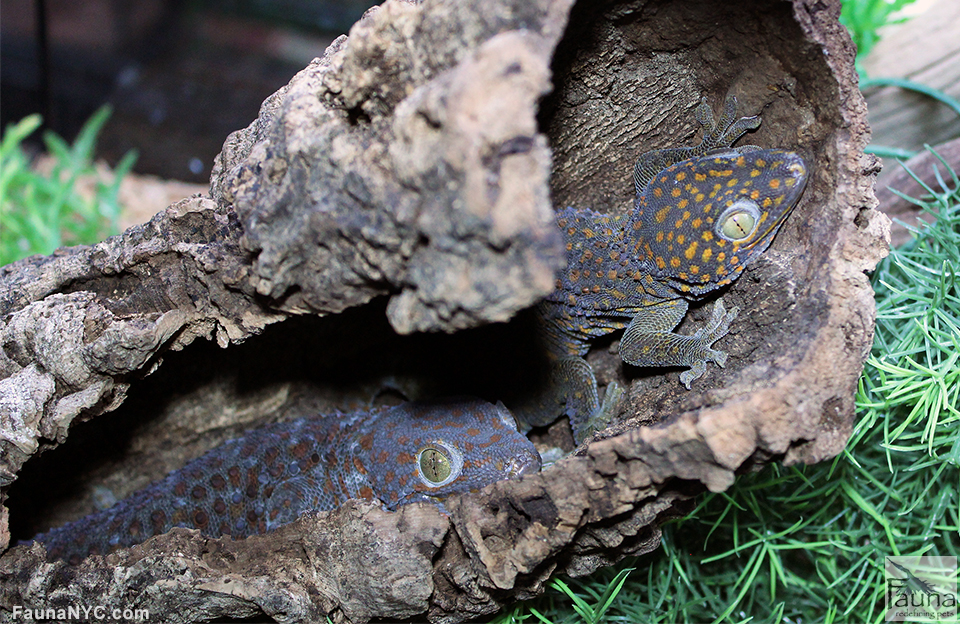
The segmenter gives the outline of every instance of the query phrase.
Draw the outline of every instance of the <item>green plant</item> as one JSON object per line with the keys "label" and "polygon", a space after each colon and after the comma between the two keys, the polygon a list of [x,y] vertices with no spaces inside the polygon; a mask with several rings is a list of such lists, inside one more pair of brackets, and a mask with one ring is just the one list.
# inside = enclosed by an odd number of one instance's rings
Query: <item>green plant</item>
{"label": "green plant", "polygon": [[[884,622],[884,556],[927,554],[957,556],[960,545],[960,279],[960,179],[947,166],[947,175],[938,176],[939,191],[926,187],[927,197],[911,200],[935,218],[931,224],[916,232],[913,243],[891,252],[874,273],[878,315],[875,339],[857,394],[858,422],[844,452],[828,464],[787,467],[772,465],[758,473],[742,475],[728,492],[706,496],[686,519],[665,526],[662,548],[650,555],[625,561],[621,566],[639,569],[626,580],[605,570],[578,582],[584,593],[598,597],[611,595],[603,622]],[[570,591],[554,583],[547,595],[502,615],[497,622],[582,622],[579,605],[569,607]]]}
{"label": "green plant", "polygon": [[49,254],[62,245],[91,244],[119,231],[118,223],[120,208],[117,197],[121,180],[131,169],[136,159],[135,152],[128,152],[114,169],[112,182],[98,179],[93,197],[85,198],[77,192],[76,183],[79,176],[96,174],[93,159],[96,136],[110,115],[110,107],[103,107],[87,121],[72,146],[53,133],[45,132],[43,138],[46,148],[54,162],[50,175],[44,175],[31,168],[30,161],[22,147],[22,142],[40,126],[41,121],[39,115],[31,115],[7,128],[0,144],[0,266],[35,253]]}
{"label": "green plant", "polygon": [[878,30],[883,26],[905,22],[905,18],[892,19],[893,15],[916,0],[843,0],[840,21],[849,31],[853,40],[857,47],[857,55],[858,59],[867,54],[879,39]]}
{"label": "green plant", "polygon": [[[879,39],[878,30],[884,26],[903,23],[907,18],[892,19],[892,16],[916,0],[843,0],[840,21],[848,30],[857,47],[856,68],[860,77],[860,90],[866,91],[873,87],[891,86],[910,91],[933,99],[945,105],[960,115],[960,102],[941,91],[917,82],[903,78],[868,78],[861,62]],[[907,159],[915,155],[915,152],[897,147],[871,144],[864,151],[885,158]]]}

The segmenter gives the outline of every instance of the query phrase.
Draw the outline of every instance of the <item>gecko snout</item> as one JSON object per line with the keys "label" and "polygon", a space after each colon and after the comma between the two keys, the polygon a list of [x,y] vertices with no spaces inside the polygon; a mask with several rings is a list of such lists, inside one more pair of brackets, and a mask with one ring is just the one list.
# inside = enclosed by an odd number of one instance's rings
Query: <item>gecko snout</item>
{"label": "gecko snout", "polygon": [[509,478],[518,478],[530,474],[535,474],[541,470],[541,459],[539,454],[535,450],[514,459],[511,466],[508,469]]}

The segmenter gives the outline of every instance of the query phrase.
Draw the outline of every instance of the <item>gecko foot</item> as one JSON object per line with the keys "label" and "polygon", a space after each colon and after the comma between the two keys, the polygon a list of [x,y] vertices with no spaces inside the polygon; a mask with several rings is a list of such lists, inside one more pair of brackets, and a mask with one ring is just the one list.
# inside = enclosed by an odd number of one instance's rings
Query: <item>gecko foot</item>
{"label": "gecko foot", "polygon": [[574,434],[575,442],[578,446],[585,440],[590,438],[595,432],[603,430],[613,422],[617,416],[620,401],[626,392],[615,380],[607,385],[602,404],[583,424],[576,428]]}
{"label": "gecko foot", "polygon": [[728,356],[726,352],[711,348],[714,342],[727,335],[732,321],[738,316],[739,308],[735,306],[728,312],[725,308],[722,300],[717,300],[714,306],[710,321],[696,332],[693,337],[699,345],[701,351],[700,356],[693,364],[690,369],[680,374],[680,381],[687,389],[691,389],[691,383],[705,374],[707,361],[711,361],[724,368]]}
{"label": "gecko foot", "polygon": [[737,98],[729,94],[725,99],[723,109],[719,119],[715,120],[705,95],[695,110],[695,117],[704,129],[703,147],[709,149],[728,147],[748,131],[758,128],[762,124],[759,116],[742,117],[736,118]]}

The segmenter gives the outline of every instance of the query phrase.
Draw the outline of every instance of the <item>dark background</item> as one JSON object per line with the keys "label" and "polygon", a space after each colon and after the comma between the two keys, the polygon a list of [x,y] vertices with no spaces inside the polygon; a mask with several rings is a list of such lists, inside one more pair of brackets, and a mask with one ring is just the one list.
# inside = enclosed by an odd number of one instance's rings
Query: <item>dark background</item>
{"label": "dark background", "polygon": [[[113,165],[133,147],[140,153],[134,171],[205,184],[214,158],[229,133],[248,125],[257,115],[261,102],[322,52],[335,37],[346,32],[375,0],[0,0],[0,119],[3,127],[32,113],[42,113],[46,126],[70,141],[98,107],[108,102],[114,110],[98,141],[97,155]],[[39,146],[39,131],[33,138]]]}

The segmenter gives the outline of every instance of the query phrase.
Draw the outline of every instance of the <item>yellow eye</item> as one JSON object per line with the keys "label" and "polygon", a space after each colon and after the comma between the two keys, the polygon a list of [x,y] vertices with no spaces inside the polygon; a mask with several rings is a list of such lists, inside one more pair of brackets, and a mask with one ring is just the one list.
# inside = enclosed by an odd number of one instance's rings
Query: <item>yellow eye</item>
{"label": "yellow eye", "polygon": [[759,218],[759,210],[754,202],[740,201],[735,203],[723,213],[718,221],[717,233],[724,238],[733,242],[740,242],[749,238],[755,233]]}
{"label": "yellow eye", "polygon": [[451,460],[440,449],[432,447],[426,447],[420,451],[418,458],[418,462],[420,474],[429,484],[438,485],[446,481],[450,476],[452,472]]}
{"label": "yellow eye", "polygon": [[756,224],[756,218],[747,212],[737,212],[727,216],[722,225],[722,231],[725,237],[734,241],[746,239],[753,230]]}

